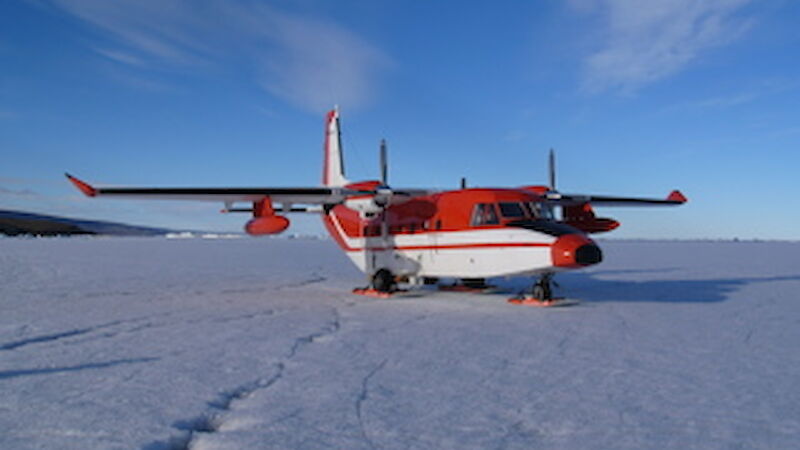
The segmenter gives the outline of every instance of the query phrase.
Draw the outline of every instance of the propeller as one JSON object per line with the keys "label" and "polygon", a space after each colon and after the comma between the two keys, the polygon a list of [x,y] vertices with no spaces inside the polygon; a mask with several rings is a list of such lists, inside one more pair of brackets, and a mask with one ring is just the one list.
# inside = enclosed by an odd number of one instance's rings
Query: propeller
{"label": "propeller", "polygon": [[380,150],[379,159],[380,179],[381,185],[376,188],[376,194],[374,198],[374,203],[383,208],[389,204],[394,193],[388,185],[388,163],[387,144],[385,139],[382,139],[380,143]]}
{"label": "propeller", "polygon": [[387,144],[385,139],[381,139],[380,146],[379,162],[380,166],[380,177],[381,185],[377,189],[377,194],[374,198],[374,202],[385,210],[380,213],[381,235],[383,239],[386,239],[388,235],[387,213],[385,209],[391,202],[393,195],[393,191],[388,185],[388,157]]}
{"label": "propeller", "polygon": [[[561,198],[561,195],[556,188],[556,183],[555,152],[552,147],[549,152],[548,163],[548,191],[545,195],[548,200],[557,200]],[[555,205],[545,202],[542,205],[542,211],[548,218],[555,218]]]}
{"label": "propeller", "polygon": [[379,157],[380,161],[380,185],[376,189],[376,193],[375,202],[381,206],[386,206],[391,202],[393,197],[413,197],[413,192],[405,190],[396,190],[390,187],[388,183],[388,148],[386,140],[382,139],[380,143],[380,153]]}
{"label": "propeller", "polygon": [[386,140],[382,138],[380,145],[380,164],[381,182],[383,186],[388,186],[388,166],[387,145]]}

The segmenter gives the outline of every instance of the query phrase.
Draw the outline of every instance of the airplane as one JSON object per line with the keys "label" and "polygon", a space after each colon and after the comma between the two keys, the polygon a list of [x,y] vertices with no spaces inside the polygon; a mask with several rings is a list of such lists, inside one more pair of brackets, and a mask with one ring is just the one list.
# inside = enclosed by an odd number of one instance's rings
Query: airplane
{"label": "airplane", "polygon": [[[369,279],[368,287],[353,289],[356,294],[387,298],[399,292],[398,283],[406,282],[412,285],[435,284],[443,278],[457,279],[465,290],[486,289],[485,279],[497,277],[537,276],[530,293],[514,302],[542,306],[556,305],[562,298],[553,296],[553,275],[559,272],[584,268],[602,262],[602,251],[588,235],[614,230],[621,224],[616,220],[596,216],[593,206],[666,206],[684,204],[688,199],[677,189],[663,199],[561,193],[556,189],[554,152],[549,153],[549,184],[504,188],[467,187],[463,177],[459,190],[395,189],[389,185],[386,142],[380,144],[380,180],[351,182],[345,176],[338,107],[326,113],[321,187],[259,187],[195,188],[95,187],[69,174],[64,174],[85,196],[149,199],[194,200],[222,202],[225,206],[222,212],[241,212],[253,214],[243,229],[250,235],[275,235],[291,226],[287,213],[320,213],[327,232],[351,260]],[[245,201],[248,207],[235,207]]]}

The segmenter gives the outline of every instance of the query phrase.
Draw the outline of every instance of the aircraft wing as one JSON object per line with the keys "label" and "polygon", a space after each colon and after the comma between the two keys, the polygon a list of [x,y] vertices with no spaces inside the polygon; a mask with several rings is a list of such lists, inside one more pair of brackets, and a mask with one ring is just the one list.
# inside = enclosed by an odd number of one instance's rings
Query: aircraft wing
{"label": "aircraft wing", "polygon": [[224,188],[194,188],[179,187],[175,188],[155,187],[95,187],[69,174],[65,174],[70,181],[83,193],[90,197],[111,197],[137,199],[190,200],[222,202],[227,205],[237,202],[256,202],[268,197],[273,202],[281,203],[285,205],[297,204],[318,205],[333,205],[343,202],[348,196],[357,195],[373,194],[374,191],[353,190],[335,187],[246,187]]}
{"label": "aircraft wing", "polygon": [[572,194],[548,193],[543,196],[545,202],[563,206],[569,206],[589,203],[594,206],[671,206],[680,205],[689,201],[680,191],[676,190],[670,193],[666,198],[660,199],[653,198],[623,197],[583,194]]}

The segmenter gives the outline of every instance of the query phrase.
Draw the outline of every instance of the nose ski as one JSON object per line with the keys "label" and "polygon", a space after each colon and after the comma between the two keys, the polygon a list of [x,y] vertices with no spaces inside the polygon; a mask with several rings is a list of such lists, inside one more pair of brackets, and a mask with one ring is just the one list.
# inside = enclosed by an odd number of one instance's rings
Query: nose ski
{"label": "nose ski", "polygon": [[553,273],[543,273],[532,287],[530,294],[524,292],[507,300],[509,303],[530,306],[544,307],[571,306],[580,303],[576,300],[553,296],[553,285],[558,285],[553,280]]}

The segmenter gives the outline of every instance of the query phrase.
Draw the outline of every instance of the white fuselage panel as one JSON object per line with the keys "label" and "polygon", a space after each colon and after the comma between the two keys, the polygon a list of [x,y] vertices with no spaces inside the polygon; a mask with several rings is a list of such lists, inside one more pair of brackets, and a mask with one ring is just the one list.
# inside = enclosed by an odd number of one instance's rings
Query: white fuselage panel
{"label": "white fuselage panel", "polygon": [[406,276],[435,277],[481,278],[530,274],[554,270],[550,248],[556,238],[546,234],[521,228],[497,228],[439,232],[424,232],[408,234],[388,235],[384,237],[348,237],[335,215],[330,214],[334,228],[346,247],[346,253],[359,269],[368,274],[375,273],[378,269],[385,268],[397,275]]}

